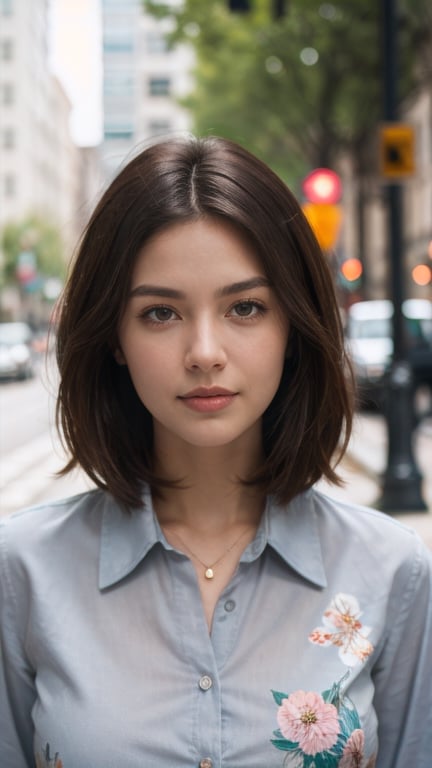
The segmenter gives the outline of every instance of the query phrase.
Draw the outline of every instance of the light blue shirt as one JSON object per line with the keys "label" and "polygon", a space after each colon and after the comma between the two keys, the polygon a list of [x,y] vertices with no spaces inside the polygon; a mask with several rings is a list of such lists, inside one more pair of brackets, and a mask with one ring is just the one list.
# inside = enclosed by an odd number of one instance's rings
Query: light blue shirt
{"label": "light blue shirt", "polygon": [[166,542],[147,495],[144,508],[128,516],[100,490],[22,512],[3,520],[0,527],[1,621],[2,662],[0,676],[0,765],[4,768],[272,768],[312,766],[351,768],[375,764],[379,768],[430,768],[432,756],[432,601],[430,555],[416,534],[386,515],[331,500],[312,489],[282,508],[269,501],[254,541],[245,549],[235,575],[217,603],[210,636],[192,562]]}

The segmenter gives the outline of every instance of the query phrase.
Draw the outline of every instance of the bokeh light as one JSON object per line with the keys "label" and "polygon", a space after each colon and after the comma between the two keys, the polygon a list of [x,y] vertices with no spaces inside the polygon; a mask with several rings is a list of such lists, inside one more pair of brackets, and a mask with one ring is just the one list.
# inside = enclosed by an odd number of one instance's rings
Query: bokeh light
{"label": "bokeh light", "polygon": [[420,286],[425,286],[432,282],[432,270],[428,265],[420,264],[415,266],[412,270],[412,278],[415,283]]}
{"label": "bokeh light", "polygon": [[357,258],[349,258],[343,262],[340,269],[343,276],[348,282],[353,282],[359,279],[362,275],[363,269],[361,261]]}

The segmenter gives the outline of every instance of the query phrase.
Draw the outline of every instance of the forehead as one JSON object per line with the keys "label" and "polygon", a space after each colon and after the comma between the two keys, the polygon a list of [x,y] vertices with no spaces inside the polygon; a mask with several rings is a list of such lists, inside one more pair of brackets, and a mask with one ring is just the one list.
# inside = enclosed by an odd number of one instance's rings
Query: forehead
{"label": "forehead", "polygon": [[174,223],[157,232],[138,252],[133,272],[133,281],[158,277],[179,280],[198,276],[204,279],[210,277],[223,279],[233,273],[264,274],[264,269],[256,250],[247,234],[239,227],[224,219],[206,217],[195,220]]}

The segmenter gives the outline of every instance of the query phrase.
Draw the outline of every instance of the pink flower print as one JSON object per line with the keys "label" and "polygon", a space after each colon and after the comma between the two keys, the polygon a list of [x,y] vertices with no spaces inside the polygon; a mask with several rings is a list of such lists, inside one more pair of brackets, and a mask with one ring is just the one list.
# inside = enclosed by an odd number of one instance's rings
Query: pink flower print
{"label": "pink flower print", "polygon": [[320,695],[314,692],[305,692],[300,690],[293,693],[287,698],[283,700],[277,714],[278,725],[283,736],[287,739],[298,744],[305,755],[313,755],[331,748],[337,741],[340,729],[337,708],[332,704],[326,703]]}
{"label": "pink flower print", "polygon": [[339,655],[345,666],[354,667],[360,662],[364,662],[373,651],[373,647],[367,638],[371,631],[371,627],[363,626],[359,619],[362,614],[357,599],[351,595],[339,593],[335,597],[324,614],[323,619],[324,626],[316,628],[309,634],[309,639],[312,643],[324,646],[334,645],[339,648]]}
{"label": "pink flower print", "polygon": [[63,762],[59,757],[58,753],[51,757],[50,749],[50,745],[47,743],[45,748],[42,752],[35,756],[36,762],[36,768],[63,768]]}
{"label": "pink flower print", "polygon": [[339,768],[361,768],[364,755],[364,732],[360,729],[356,729],[351,734],[344,748],[342,758],[339,764]]}

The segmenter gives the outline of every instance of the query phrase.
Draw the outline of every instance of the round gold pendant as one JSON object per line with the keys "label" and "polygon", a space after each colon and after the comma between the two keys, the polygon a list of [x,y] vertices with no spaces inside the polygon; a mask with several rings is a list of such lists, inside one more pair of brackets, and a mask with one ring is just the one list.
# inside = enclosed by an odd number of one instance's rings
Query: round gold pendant
{"label": "round gold pendant", "polygon": [[209,567],[205,571],[205,578],[209,580],[213,579],[214,575],[213,569]]}

